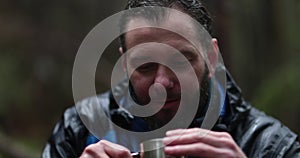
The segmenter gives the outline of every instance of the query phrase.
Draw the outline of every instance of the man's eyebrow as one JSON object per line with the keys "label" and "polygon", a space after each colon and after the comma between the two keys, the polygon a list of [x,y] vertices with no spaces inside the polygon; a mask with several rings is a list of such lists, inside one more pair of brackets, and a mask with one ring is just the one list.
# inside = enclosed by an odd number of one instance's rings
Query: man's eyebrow
{"label": "man's eyebrow", "polygon": [[128,61],[130,61],[132,63],[138,62],[145,61],[149,60],[150,57],[145,55],[137,55],[139,56],[135,56],[129,57]]}
{"label": "man's eyebrow", "polygon": [[192,46],[181,46],[183,47],[179,47],[178,51],[185,56],[196,55],[200,52],[194,47]]}

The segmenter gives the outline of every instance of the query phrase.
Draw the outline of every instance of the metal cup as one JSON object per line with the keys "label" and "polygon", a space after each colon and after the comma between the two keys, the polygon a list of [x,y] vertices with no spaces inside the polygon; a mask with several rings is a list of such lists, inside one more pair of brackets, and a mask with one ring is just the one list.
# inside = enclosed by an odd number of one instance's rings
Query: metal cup
{"label": "metal cup", "polygon": [[[145,141],[140,144],[141,152],[141,158],[175,158],[175,157],[168,155],[167,156],[164,152],[164,145],[162,141],[162,138],[155,138],[157,139],[153,139]],[[183,158],[185,157],[180,157]]]}
{"label": "metal cup", "polygon": [[140,144],[141,152],[141,158],[166,158],[164,151],[164,145],[161,138],[156,138],[158,139],[153,139],[145,141]]}

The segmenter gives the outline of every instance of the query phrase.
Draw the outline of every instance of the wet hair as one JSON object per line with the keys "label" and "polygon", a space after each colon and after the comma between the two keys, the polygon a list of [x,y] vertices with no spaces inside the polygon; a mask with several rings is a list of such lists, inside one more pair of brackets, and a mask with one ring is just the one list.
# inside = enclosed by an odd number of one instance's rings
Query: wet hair
{"label": "wet hair", "polygon": [[[204,5],[198,0],[128,0],[127,4],[125,9],[131,9],[141,7],[164,7],[176,9],[185,13],[189,15],[202,25],[210,35],[212,31],[212,19],[210,15]],[[138,17],[143,17],[148,20],[156,21],[160,20],[165,16],[155,14],[155,10],[152,11],[148,9],[143,11],[139,12],[130,13],[123,16],[120,20],[120,31],[123,32],[126,28],[127,24],[131,18]],[[125,34],[121,34],[120,39],[120,43],[124,53],[127,49],[126,50],[125,39]]]}

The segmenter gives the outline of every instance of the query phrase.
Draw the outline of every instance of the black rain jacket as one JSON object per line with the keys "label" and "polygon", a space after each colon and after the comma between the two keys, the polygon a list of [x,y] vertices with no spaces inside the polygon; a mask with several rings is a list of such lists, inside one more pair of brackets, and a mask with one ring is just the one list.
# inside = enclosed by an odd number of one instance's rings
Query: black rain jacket
{"label": "black rain jacket", "polygon": [[[227,90],[226,94],[228,105],[226,111],[231,116],[229,121],[218,121],[213,129],[216,131],[225,131],[229,133],[246,155],[250,158],[300,158],[300,145],[296,134],[291,131],[279,121],[271,117],[256,109],[244,100],[239,89],[227,71],[227,83],[226,88]],[[43,151],[42,156],[44,158],[57,158],[62,157],[66,158],[79,157],[86,146],[86,143],[89,132],[80,119],[74,106],[65,111],[60,121],[56,125],[51,136],[48,141]],[[116,104],[114,100],[111,96],[111,92],[106,93],[98,96],[99,101],[110,109],[110,115],[114,111],[112,119],[115,118],[114,122],[118,122],[125,125],[129,120],[124,113],[116,113]],[[121,83],[116,89],[118,91],[118,95],[122,96],[126,87]]]}

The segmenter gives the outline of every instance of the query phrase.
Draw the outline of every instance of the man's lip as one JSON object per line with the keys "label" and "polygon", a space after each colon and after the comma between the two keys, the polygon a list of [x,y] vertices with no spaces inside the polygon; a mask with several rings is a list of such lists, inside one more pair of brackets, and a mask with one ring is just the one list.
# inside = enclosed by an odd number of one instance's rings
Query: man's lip
{"label": "man's lip", "polygon": [[178,105],[180,101],[180,99],[169,99],[171,100],[167,100],[164,105],[163,108],[164,109],[168,109],[177,107],[180,105]]}
{"label": "man's lip", "polygon": [[180,99],[178,98],[171,98],[173,99],[168,99],[167,98],[166,103],[171,102],[178,101]]}
{"label": "man's lip", "polygon": [[168,103],[180,100],[179,98],[174,98],[170,99],[165,99],[167,100],[159,99],[155,100],[155,102],[162,103]]}

